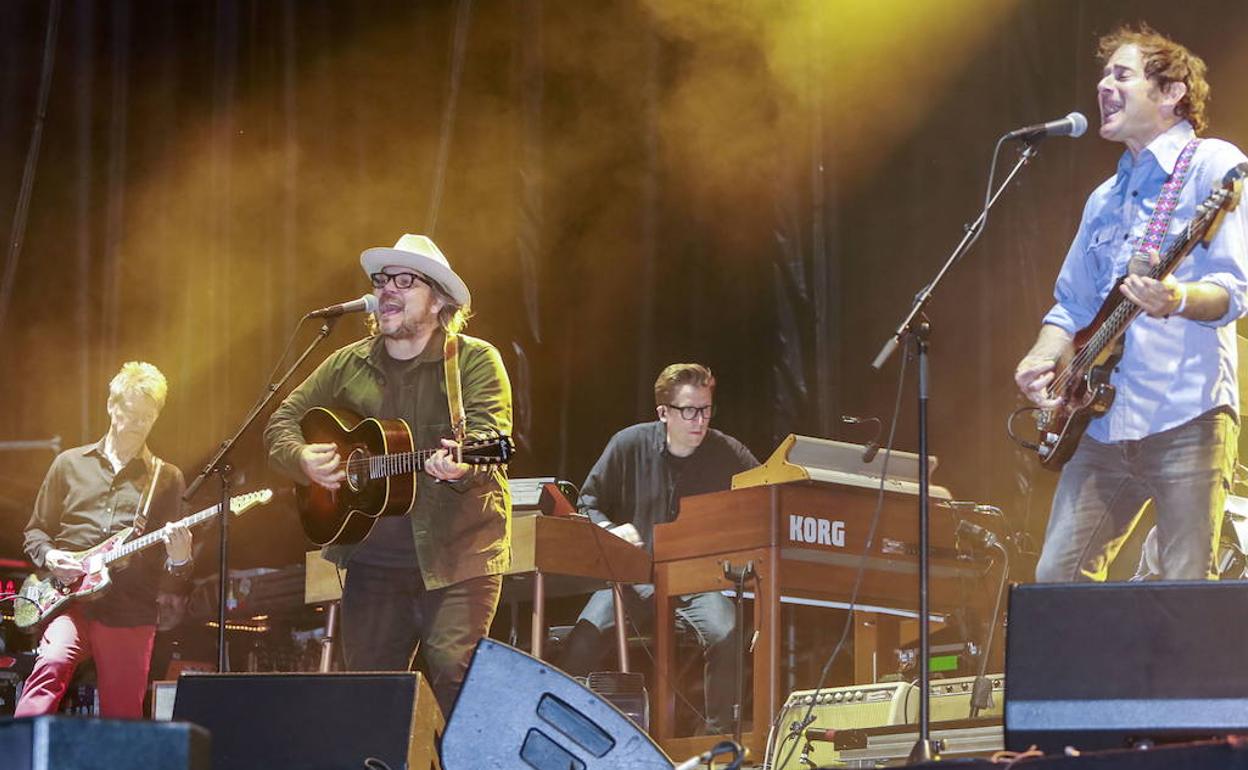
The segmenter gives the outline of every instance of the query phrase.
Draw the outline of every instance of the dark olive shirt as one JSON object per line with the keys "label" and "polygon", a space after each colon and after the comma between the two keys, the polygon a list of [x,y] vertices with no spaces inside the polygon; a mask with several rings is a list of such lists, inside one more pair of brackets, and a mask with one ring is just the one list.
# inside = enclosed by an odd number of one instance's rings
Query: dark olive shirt
{"label": "dark olive shirt", "polygon": [[615,434],[590,472],[582,488],[578,508],[597,523],[633,524],[646,548],[652,551],[653,526],[675,520],[681,497],[730,489],[732,475],[760,465],[753,454],[737,440],[715,429],[710,429],[697,449],[687,457],[676,457],[667,450],[665,423],[657,421],[630,426]]}
{"label": "dark olive shirt", "polygon": [[[116,473],[104,450],[104,439],[96,443],[66,450],[54,459],[36,498],[33,512],[25,531],[25,552],[38,568],[45,569],[48,550],[79,551],[95,546],[133,524],[155,467],[155,459],[146,448]],[[162,545],[154,545],[129,558],[124,564],[110,564],[111,588],[101,597],[77,604],[87,616],[110,626],[131,627],[157,623],[157,591],[175,592],[187,589],[188,583],[165,572],[166,552]],[[144,533],[154,532],[168,522],[182,518],[182,497],[185,487],[182,472],[175,466],[164,462],[150,507]]]}
{"label": "dark olive shirt", "polygon": [[[416,500],[408,517],[419,568],[426,588],[434,591],[470,578],[504,573],[510,564],[510,499],[505,473],[500,468],[472,467],[465,477],[450,483],[438,483],[424,471],[416,474]],[[344,408],[360,416],[378,416],[382,410],[387,378],[383,337],[377,336],[358,341],[333,352],[305,381],[295,388],[272,415],[264,432],[271,465],[303,485],[309,483],[300,466],[299,455],[305,443],[299,421],[312,406]],[[468,437],[477,438],[510,433],[512,421],[510,384],[498,350],[486,341],[460,334],[459,364]],[[443,334],[436,333],[410,369],[404,372],[394,412],[410,426],[417,449],[437,448],[441,438],[452,436],[443,362]],[[357,549],[353,546],[331,546],[325,549],[325,558],[345,567]]]}

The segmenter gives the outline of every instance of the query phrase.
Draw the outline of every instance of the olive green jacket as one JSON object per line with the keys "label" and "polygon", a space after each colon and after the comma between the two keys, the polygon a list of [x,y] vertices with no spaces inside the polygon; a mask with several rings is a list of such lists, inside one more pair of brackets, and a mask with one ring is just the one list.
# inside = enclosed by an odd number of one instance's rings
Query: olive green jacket
{"label": "olive green jacket", "polygon": [[[464,478],[450,483],[438,483],[426,473],[417,473],[417,499],[410,513],[416,553],[426,588],[435,590],[475,577],[504,573],[510,564],[511,502],[503,469],[472,467]],[[264,436],[271,465],[300,484],[310,483],[300,468],[299,453],[305,442],[298,421],[313,406],[344,408],[363,416],[375,416],[381,405],[384,380],[381,358],[385,353],[381,337],[369,337],[336,350],[284,400],[268,421]],[[512,424],[511,387],[498,350],[485,340],[460,335],[459,365],[469,438],[510,433]],[[417,360],[417,366],[407,373],[398,412],[411,428],[416,449],[438,448],[440,438],[452,436],[443,364],[443,335],[437,332]],[[345,567],[355,546],[333,545],[324,548],[323,557]]]}

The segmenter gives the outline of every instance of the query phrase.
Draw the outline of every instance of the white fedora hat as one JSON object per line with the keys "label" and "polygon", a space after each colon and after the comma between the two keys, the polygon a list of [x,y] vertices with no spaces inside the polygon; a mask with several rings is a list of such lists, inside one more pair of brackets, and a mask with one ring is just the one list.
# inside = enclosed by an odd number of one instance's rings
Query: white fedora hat
{"label": "white fedora hat", "polygon": [[361,253],[360,263],[367,276],[380,271],[385,267],[393,265],[411,268],[439,284],[459,306],[470,305],[471,295],[465,283],[451,268],[447,259],[433,241],[424,235],[404,234],[392,248],[379,247],[369,248]]}

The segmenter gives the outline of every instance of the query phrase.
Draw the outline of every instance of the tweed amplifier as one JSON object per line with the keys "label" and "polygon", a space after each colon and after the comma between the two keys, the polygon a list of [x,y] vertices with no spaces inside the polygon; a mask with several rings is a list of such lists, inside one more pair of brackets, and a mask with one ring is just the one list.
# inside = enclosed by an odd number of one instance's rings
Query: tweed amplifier
{"label": "tweed amplifier", "polygon": [[[831,741],[834,735],[853,731],[918,723],[919,691],[917,685],[909,683],[878,683],[807,691],[795,691],[787,698],[777,725],[769,765],[774,770],[797,770],[810,767],[811,760],[819,767],[839,760],[838,746]],[[973,677],[931,680],[930,719],[931,724],[969,719]],[[993,694],[992,707],[980,711],[978,717],[1000,719],[1003,712],[1004,674],[993,674],[989,676]]]}

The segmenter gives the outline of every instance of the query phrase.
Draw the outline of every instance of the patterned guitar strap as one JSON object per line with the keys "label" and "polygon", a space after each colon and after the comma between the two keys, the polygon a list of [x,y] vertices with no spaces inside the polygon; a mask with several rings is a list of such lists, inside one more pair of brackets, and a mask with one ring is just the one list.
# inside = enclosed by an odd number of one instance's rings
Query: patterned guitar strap
{"label": "patterned guitar strap", "polygon": [[455,440],[462,446],[466,436],[466,417],[462,397],[462,389],[458,361],[458,335],[447,334],[444,343],[444,375],[446,383],[448,404],[452,428]]}
{"label": "patterned guitar strap", "polygon": [[[1132,258],[1133,265],[1138,260],[1142,260],[1144,269],[1140,272],[1148,272],[1148,255],[1152,252],[1159,252],[1162,243],[1168,231],[1173,214],[1177,207],[1180,193],[1186,181],[1194,154],[1201,141],[1201,137],[1194,137],[1184,148],[1176,161],[1174,169],[1162,188],[1149,223],[1144,234],[1136,244]],[[1129,268],[1129,272],[1137,272],[1133,269]]]}
{"label": "patterned guitar strap", "polygon": [[132,538],[142,535],[146,526],[151,503],[156,487],[157,481],[163,466],[163,461],[158,457],[154,457],[154,469],[142,505],[136,515],[133,526]]}

